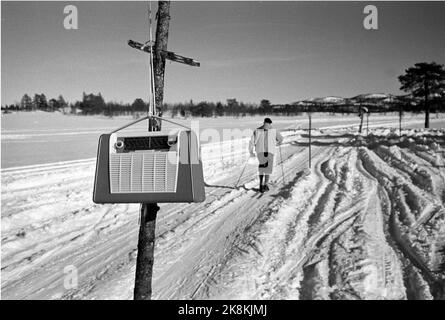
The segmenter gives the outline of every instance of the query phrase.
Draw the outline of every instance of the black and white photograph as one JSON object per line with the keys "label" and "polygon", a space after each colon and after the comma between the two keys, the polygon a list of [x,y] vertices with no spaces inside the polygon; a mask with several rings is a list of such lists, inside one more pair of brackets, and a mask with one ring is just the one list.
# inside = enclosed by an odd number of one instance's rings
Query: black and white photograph
{"label": "black and white photograph", "polygon": [[221,317],[225,319],[276,318],[277,300],[298,308],[298,300],[445,300],[445,1],[154,1],[1,1],[1,300],[165,300],[176,304],[163,310],[184,319]]}

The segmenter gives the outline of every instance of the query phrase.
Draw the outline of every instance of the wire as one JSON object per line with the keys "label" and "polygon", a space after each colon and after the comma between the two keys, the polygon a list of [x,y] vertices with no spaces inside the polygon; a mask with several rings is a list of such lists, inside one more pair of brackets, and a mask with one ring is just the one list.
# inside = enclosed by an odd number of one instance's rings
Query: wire
{"label": "wire", "polygon": [[186,126],[174,121],[159,117],[160,116],[155,115],[155,116],[152,117],[163,121],[165,121],[180,126],[189,130],[193,130],[190,127]]}
{"label": "wire", "polygon": [[150,70],[149,77],[150,86],[149,95],[149,101],[148,116],[152,116],[157,115],[155,106],[156,102],[155,82],[154,77],[154,63],[153,54],[154,48],[153,44],[152,23],[152,5],[150,0],[149,2],[148,12],[149,24],[149,44],[150,48],[149,61],[149,66]]}
{"label": "wire", "polygon": [[280,165],[281,163],[281,168],[282,174],[283,184],[285,184],[286,183],[285,178],[283,164],[283,159],[282,154],[281,143],[279,146],[280,159],[281,161]]}
{"label": "wire", "polygon": [[146,116],[142,118],[141,118],[124,125],[125,126],[119,127],[120,128],[114,130],[111,132],[109,133],[111,134],[124,129],[137,123],[147,119],[154,118],[168,122],[182,127],[188,130],[192,130],[190,127],[186,126],[174,121],[162,118],[158,116]]}
{"label": "wire", "polygon": [[[152,73],[151,72],[151,52],[152,48],[151,44],[149,39],[149,42],[148,40],[144,45],[145,48],[145,46],[149,46],[150,48],[149,59],[148,64],[149,62],[149,79],[148,77],[149,83],[149,97],[147,113],[147,117],[149,117],[151,112],[151,108],[152,98],[151,99],[152,93],[152,88],[151,81],[152,83],[151,77]],[[151,29],[151,2],[149,1],[147,10],[148,16],[148,24],[149,34],[149,38],[150,39]]]}
{"label": "wire", "polygon": [[237,188],[241,178],[243,175],[249,160],[249,157],[246,161],[242,170],[240,176],[239,176],[234,188],[236,189]]}
{"label": "wire", "polygon": [[112,134],[119,131],[124,129],[137,123],[150,118],[149,116],[145,116],[145,117],[138,119],[127,124],[116,129],[109,133]]}

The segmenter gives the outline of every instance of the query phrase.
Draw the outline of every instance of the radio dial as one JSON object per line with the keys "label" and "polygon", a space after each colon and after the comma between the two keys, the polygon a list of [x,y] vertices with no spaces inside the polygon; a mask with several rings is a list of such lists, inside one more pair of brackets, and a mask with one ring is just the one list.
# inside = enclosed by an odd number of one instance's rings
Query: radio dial
{"label": "radio dial", "polygon": [[118,149],[123,149],[124,145],[124,142],[120,140],[115,143],[115,148]]}

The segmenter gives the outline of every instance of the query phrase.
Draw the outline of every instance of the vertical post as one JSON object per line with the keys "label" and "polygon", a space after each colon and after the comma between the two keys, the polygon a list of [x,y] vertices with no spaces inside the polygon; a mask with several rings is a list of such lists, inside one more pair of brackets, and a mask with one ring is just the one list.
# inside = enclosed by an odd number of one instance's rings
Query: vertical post
{"label": "vertical post", "polygon": [[402,123],[403,109],[402,104],[400,104],[399,113],[399,137],[401,137]]}
{"label": "vertical post", "polygon": [[362,132],[363,122],[363,110],[361,106],[360,105],[359,113],[360,121],[359,130],[359,134],[363,133]]}
{"label": "vertical post", "polygon": [[137,257],[135,281],[134,292],[134,300],[150,300],[152,293],[152,278],[154,257],[155,237],[156,218],[159,207],[154,203],[142,203],[140,211],[141,216],[138,243],[138,253]]}
{"label": "vertical post", "polygon": [[[152,292],[152,277],[154,258],[155,236],[156,219],[159,206],[155,203],[141,203],[141,213],[136,269],[134,293],[134,300],[150,300]],[[169,21],[170,17],[169,13],[170,1],[159,1],[158,5],[156,35],[153,60],[154,68],[155,96],[156,96],[155,107],[155,114],[160,116],[159,112],[162,108],[164,89],[165,58],[161,54],[162,50],[166,50],[167,48]],[[148,131],[161,131],[161,123],[159,119],[153,118],[149,118],[149,122]]]}
{"label": "vertical post", "polygon": [[367,112],[367,137],[369,134],[369,112]]}
{"label": "vertical post", "polygon": [[[165,56],[161,54],[163,51],[167,51],[168,37],[169,33],[170,11],[170,1],[159,1],[158,4],[157,19],[156,38],[154,49],[154,70],[156,101],[155,100],[156,107],[155,114],[161,116],[162,109],[163,105],[164,91],[165,60]],[[158,118],[155,125],[158,131],[161,131],[161,122]]]}
{"label": "vertical post", "polygon": [[311,112],[309,112],[309,169],[311,169],[311,127],[312,123],[311,118]]}

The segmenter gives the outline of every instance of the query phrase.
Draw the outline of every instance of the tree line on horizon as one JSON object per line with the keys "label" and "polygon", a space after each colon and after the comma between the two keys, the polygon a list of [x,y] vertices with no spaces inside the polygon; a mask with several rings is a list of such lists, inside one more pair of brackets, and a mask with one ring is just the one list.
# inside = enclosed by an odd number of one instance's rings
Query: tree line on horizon
{"label": "tree line on horizon", "polygon": [[[406,69],[404,74],[398,77],[402,90],[410,94],[387,103],[379,101],[372,101],[348,102],[340,104],[309,102],[301,104],[297,103],[278,105],[272,105],[270,101],[266,99],[261,100],[259,104],[239,102],[235,99],[227,99],[224,103],[203,101],[196,103],[192,100],[182,103],[164,104],[162,110],[163,114],[169,114],[173,117],[190,117],[248,116],[269,114],[284,115],[296,115],[306,112],[351,113],[357,113],[361,107],[366,107],[371,112],[425,112],[425,127],[429,128],[429,112],[445,112],[445,70],[443,65],[433,63],[417,63],[412,67]],[[34,111],[39,110],[49,112],[59,111],[70,114],[87,115],[103,115],[111,117],[121,115],[132,115],[136,117],[147,112],[149,106],[142,98],[136,98],[133,103],[111,102],[106,102],[101,94],[88,94],[84,92],[81,100],[69,103],[64,99],[62,95],[48,100],[44,94],[35,94],[33,98],[25,93],[19,103],[1,106],[2,112],[21,111]]]}
{"label": "tree line on horizon", "polygon": [[[28,94],[24,94],[19,103],[7,105],[1,107],[3,112],[20,111],[38,111],[53,112],[58,111],[66,114],[87,115],[103,115],[113,117],[113,116],[139,114],[147,112],[149,104],[140,98],[136,98],[133,103],[113,102],[114,101],[106,102],[100,92],[97,94],[92,93],[88,94],[84,92],[82,96],[82,100],[68,103],[61,94],[56,100],[55,98],[48,100],[44,94],[35,94],[33,98]],[[236,99],[227,99],[226,103],[218,102],[209,102],[203,101],[196,103],[192,100],[182,103],[163,103],[162,113],[168,113],[173,117],[190,117],[237,116],[237,115],[268,114],[273,113],[273,107],[269,100],[264,99],[258,104],[238,102]]]}
{"label": "tree line on horizon", "polygon": [[[421,113],[423,109],[419,103],[405,96],[390,103],[368,102],[335,104],[311,102],[303,105],[296,104],[298,103],[274,105],[267,99],[260,100],[260,104],[239,102],[235,99],[227,99],[224,103],[203,101],[196,103],[192,100],[181,103],[164,103],[162,111],[165,115],[184,118],[191,117],[210,117],[233,116],[238,117],[273,114],[290,116],[310,112],[319,112],[347,114],[358,113],[360,107],[367,107],[371,113],[401,112],[400,111]],[[133,103],[111,102],[105,102],[101,93],[96,94],[92,93],[88,94],[84,93],[81,101],[68,103],[61,94],[57,99],[48,100],[44,94],[35,94],[33,99],[28,94],[24,94],[20,103],[2,106],[2,112],[23,111],[30,111],[61,112],[65,114],[82,115],[102,115],[110,117],[125,115],[132,115],[136,117],[147,112],[149,104],[140,98],[136,98]],[[444,100],[430,100],[430,112],[445,112],[445,105]]]}

